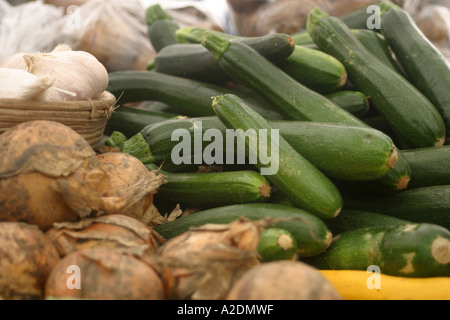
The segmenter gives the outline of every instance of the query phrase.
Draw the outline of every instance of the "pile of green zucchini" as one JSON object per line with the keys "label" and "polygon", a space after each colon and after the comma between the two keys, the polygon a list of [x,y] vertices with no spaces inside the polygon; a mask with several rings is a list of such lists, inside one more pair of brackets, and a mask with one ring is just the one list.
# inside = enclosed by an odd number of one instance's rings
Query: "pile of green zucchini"
{"label": "pile of green zucchini", "polygon": [[[408,13],[390,2],[380,2],[381,30],[368,30],[358,21],[365,12],[341,18],[330,16],[316,8],[308,16],[307,31],[292,35],[278,33],[257,37],[242,37],[211,30],[177,26],[166,12],[157,5],[147,8],[148,35],[158,52],[146,71],[123,71],[110,73],[108,90],[118,98],[119,107],[113,114],[106,128],[107,143],[139,158],[148,168],[166,176],[167,183],[161,186],[154,201],[160,211],[171,210],[176,204],[199,211],[159,226],[155,229],[164,237],[171,238],[195,226],[211,223],[228,223],[243,216],[252,219],[271,218],[275,226],[289,231],[297,241],[299,258],[321,269],[366,269],[371,265],[378,265],[385,274],[415,277],[450,276],[450,145],[446,144],[450,135],[450,66],[429,40],[421,33]],[[215,164],[196,161],[199,147],[192,142],[200,123],[203,135],[210,129],[218,129],[225,136],[228,128],[239,132],[278,129],[279,135],[274,152],[278,152],[278,170],[274,174],[262,175],[261,170],[270,166],[262,161],[251,164],[230,164],[222,158]],[[172,133],[183,128],[192,138],[190,162],[181,165],[173,162],[170,155],[180,140],[174,141]],[[245,139],[245,150],[249,157],[259,152]],[[211,147],[211,138],[200,146],[200,152]],[[145,102],[139,109],[130,105]],[[222,145],[223,150],[230,150],[230,145]],[[266,142],[269,147],[272,138],[270,134]]]}

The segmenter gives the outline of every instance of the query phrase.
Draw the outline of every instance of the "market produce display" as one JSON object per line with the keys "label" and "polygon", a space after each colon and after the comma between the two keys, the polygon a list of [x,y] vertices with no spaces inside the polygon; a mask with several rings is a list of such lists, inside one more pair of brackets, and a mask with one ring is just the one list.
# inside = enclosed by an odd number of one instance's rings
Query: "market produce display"
{"label": "market produce display", "polygon": [[[254,36],[238,35],[198,25],[184,26],[159,4],[143,7],[137,21],[146,25],[146,41],[156,52],[145,61],[146,68],[114,68],[104,55],[61,43],[49,52],[18,52],[0,62],[0,123],[10,123],[0,133],[0,300],[84,299],[157,300],[450,300],[450,112],[450,64],[405,9],[388,1],[380,1],[380,29],[369,29],[367,6],[339,17],[318,6],[310,9],[303,29],[293,33],[275,32]],[[137,51],[130,64],[142,63],[143,54]],[[97,1],[87,1],[82,8],[98,8]],[[143,36],[141,26],[129,38]],[[75,113],[70,114],[55,108],[57,104]],[[133,17],[138,4],[129,5]],[[96,110],[100,100],[105,109]]]}

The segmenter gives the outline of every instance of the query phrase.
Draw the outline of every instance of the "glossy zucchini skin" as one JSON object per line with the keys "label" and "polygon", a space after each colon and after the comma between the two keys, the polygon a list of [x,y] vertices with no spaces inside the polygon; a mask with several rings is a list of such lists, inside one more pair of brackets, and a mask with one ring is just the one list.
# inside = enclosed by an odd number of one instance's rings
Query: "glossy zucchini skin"
{"label": "glossy zucchini skin", "polygon": [[205,208],[244,203],[265,202],[270,198],[271,192],[271,186],[267,179],[256,171],[246,170],[223,172],[199,173],[172,173],[161,170],[155,165],[146,165],[150,170],[158,170],[158,174],[163,174],[167,183],[161,185],[156,196],[188,206],[193,206],[205,209]]}
{"label": "glossy zucchini skin", "polygon": [[356,117],[336,105],[322,95],[306,87],[280,69],[278,66],[270,62],[249,46],[241,42],[230,41],[214,34],[206,32],[204,37],[202,43],[215,57],[219,62],[222,68],[234,81],[250,88],[262,96],[283,114],[284,114],[287,120],[300,120],[340,123],[365,126],[365,124]]}
{"label": "glossy zucchini skin", "polygon": [[[237,136],[242,138],[245,142],[245,151],[248,156],[256,159],[256,167],[261,170],[261,174],[267,175],[267,179],[293,201],[295,205],[324,219],[328,219],[338,215],[342,207],[342,198],[336,187],[326,176],[300,154],[280,135],[275,140],[272,126],[263,118],[247,106],[243,100],[231,94],[214,97],[213,107],[218,117],[227,128],[237,130]],[[256,139],[257,147],[249,143],[249,139],[245,139],[244,134],[249,130],[255,130],[256,134],[252,139]],[[261,155],[276,154],[276,159],[267,164],[261,161]],[[266,145],[261,146],[261,129],[266,132]]]}
{"label": "glossy zucchini skin", "polygon": [[125,104],[130,102],[155,101],[166,103],[175,106],[183,115],[195,117],[200,116],[211,116],[215,114],[211,106],[211,97],[226,93],[230,93],[237,94],[247,102],[249,106],[255,109],[260,114],[268,119],[285,119],[277,110],[277,109],[253,92],[246,92],[218,85],[180,77],[159,73],[152,71],[117,71],[109,74],[109,82],[107,90],[117,97],[119,104]]}
{"label": "glossy zucchini skin", "polygon": [[380,196],[373,195],[369,196],[344,195],[346,209],[364,210],[388,215],[417,223],[427,223],[436,224],[444,227],[450,230],[450,185],[442,185],[440,186],[433,186],[410,189],[408,189],[398,193]]}
{"label": "glossy zucchini skin", "polygon": [[450,145],[446,145],[438,148],[435,147],[406,150],[401,150],[411,168],[411,180],[408,188],[413,188],[442,185],[450,185]]}
{"label": "glossy zucchini skin", "polygon": [[410,148],[417,148],[443,145],[445,136],[445,126],[441,116],[435,107],[422,93],[403,77],[389,68],[364,47],[351,31],[342,21],[335,17],[329,16],[316,8],[309,13],[308,20],[308,30],[315,43],[320,49],[337,58],[345,67],[352,83],[362,92],[370,97],[372,105],[389,123],[399,140]]}
{"label": "glossy zucchini skin", "polygon": [[370,265],[377,265],[380,269],[381,273],[395,276],[412,277],[446,277],[450,275],[450,262],[448,254],[450,247],[450,231],[438,225],[424,223],[420,224],[408,223],[400,225],[360,228],[343,232],[334,238],[329,248],[323,253],[306,261],[319,269],[354,270],[367,270]]}
{"label": "glossy zucchini skin", "polygon": [[[326,225],[321,219],[310,213],[299,208],[267,203],[250,203],[248,204],[240,204],[225,206],[203,210],[194,214],[179,218],[173,221],[155,227],[155,230],[166,239],[172,238],[186,231],[192,227],[197,227],[209,223],[221,223],[226,224],[244,217],[253,220],[257,220],[266,218],[271,219],[277,219],[272,226],[282,228],[289,231],[294,237],[297,242],[298,248],[298,253],[300,257],[314,256],[320,254],[328,247],[331,240],[331,233]],[[286,219],[284,222],[280,219]]]}
{"label": "glossy zucchini skin", "polygon": [[381,26],[381,31],[390,47],[391,47],[406,73],[408,78],[434,105],[439,111],[444,120],[447,131],[447,135],[450,135],[450,66],[447,60],[431,41],[428,39],[418,27],[412,17],[404,9],[383,2],[380,6],[384,12],[382,15]]}
{"label": "glossy zucchini skin", "polygon": [[[219,64],[211,53],[199,43],[178,43],[166,47],[159,52],[156,56],[153,63],[154,67],[154,71],[201,81],[216,83],[223,83],[230,80],[228,76],[223,71]],[[294,50],[294,45],[290,37],[286,34],[277,33],[258,37],[243,37],[234,41],[241,41],[249,45],[270,61],[282,61],[289,57]]]}
{"label": "glossy zucchini skin", "polygon": [[282,70],[307,87],[317,92],[324,93],[330,93],[340,89],[346,84],[347,78],[347,74],[343,65],[335,58],[321,51],[298,45],[295,45],[295,48],[290,56],[276,64],[282,69]]}
{"label": "glossy zucchini skin", "polygon": [[[376,130],[370,128],[341,125],[329,123],[320,123],[304,121],[269,121],[272,127],[278,129],[280,134],[294,149],[328,176],[349,180],[371,180],[383,177],[390,172],[390,165],[395,162],[395,147],[389,137]],[[170,171],[176,166],[171,164],[171,151],[180,142],[171,140],[172,132],[177,129],[186,129],[193,140],[195,120],[201,122],[202,134],[209,129],[219,129],[225,137],[226,128],[217,117],[199,117],[195,118],[176,119],[165,121],[148,126],[141,131],[149,146],[157,164],[162,164],[164,169]],[[202,150],[207,146],[210,142],[204,142]],[[194,150],[193,142],[190,150]]]}

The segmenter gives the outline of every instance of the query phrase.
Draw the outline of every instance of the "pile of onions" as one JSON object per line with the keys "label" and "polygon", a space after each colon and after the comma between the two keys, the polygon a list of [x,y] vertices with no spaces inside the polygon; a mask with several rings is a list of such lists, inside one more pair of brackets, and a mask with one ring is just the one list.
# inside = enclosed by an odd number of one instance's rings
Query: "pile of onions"
{"label": "pile of onions", "polygon": [[[125,212],[137,216],[142,215],[142,203],[147,203],[153,194],[164,181],[164,177],[159,176],[147,170],[138,180],[134,179],[130,182],[125,180],[115,185],[111,183],[113,173],[106,171],[100,164],[95,152],[85,139],[69,127],[53,121],[38,120],[23,123],[9,129],[0,136],[0,172],[0,202],[2,206],[0,213],[0,221],[21,221],[36,225],[45,231],[51,228],[55,222],[73,222],[92,216]],[[104,194],[107,189],[117,190],[122,189],[120,194]],[[135,213],[128,210],[139,207],[139,211]],[[129,171],[137,170],[135,166],[130,166]]]}
{"label": "pile of onions", "polygon": [[51,271],[60,259],[59,255],[51,240],[46,237],[43,232],[36,227],[28,224],[17,222],[0,222],[0,297],[4,299],[42,299],[44,296],[44,286]]}

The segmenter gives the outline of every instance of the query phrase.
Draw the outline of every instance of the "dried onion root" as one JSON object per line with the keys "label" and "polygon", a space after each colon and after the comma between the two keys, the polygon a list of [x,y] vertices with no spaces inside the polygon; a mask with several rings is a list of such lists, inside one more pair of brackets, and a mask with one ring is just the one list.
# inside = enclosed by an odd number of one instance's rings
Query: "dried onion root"
{"label": "dried onion root", "polygon": [[[111,300],[160,300],[164,298],[163,286],[160,277],[153,267],[133,254],[128,253],[119,249],[97,248],[74,251],[62,259],[54,268],[48,278],[45,288],[45,297],[60,298],[92,299]],[[69,266],[75,266],[79,268],[79,273],[75,270],[71,273],[67,273]]]}
{"label": "dried onion root", "polygon": [[59,262],[60,257],[51,240],[46,237],[43,232],[36,227],[28,224],[17,222],[0,222],[0,298],[7,299],[40,299],[44,297],[44,288],[46,280],[54,266]]}
{"label": "dried onion root", "polygon": [[267,262],[253,268],[243,275],[234,285],[228,293],[225,299],[228,300],[341,300],[341,297],[335,288],[319,271],[307,264],[299,261],[294,261],[284,260],[282,261]]}

